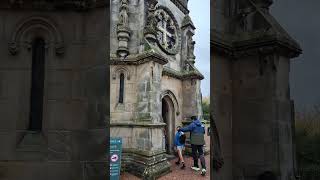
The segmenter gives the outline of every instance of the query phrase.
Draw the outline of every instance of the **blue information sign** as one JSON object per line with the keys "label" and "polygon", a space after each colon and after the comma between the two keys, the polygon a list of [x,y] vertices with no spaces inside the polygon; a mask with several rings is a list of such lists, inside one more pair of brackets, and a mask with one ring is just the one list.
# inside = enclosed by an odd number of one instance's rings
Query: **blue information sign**
{"label": "blue information sign", "polygon": [[121,161],[122,145],[122,138],[110,138],[110,180],[119,180],[120,178]]}

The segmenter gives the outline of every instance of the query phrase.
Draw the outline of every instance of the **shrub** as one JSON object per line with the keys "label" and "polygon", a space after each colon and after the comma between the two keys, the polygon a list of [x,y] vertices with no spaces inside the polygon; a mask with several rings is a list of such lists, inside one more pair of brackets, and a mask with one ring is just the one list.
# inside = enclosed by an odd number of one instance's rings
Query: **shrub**
{"label": "shrub", "polygon": [[297,160],[300,174],[302,180],[320,179],[320,121],[320,106],[316,104],[313,108],[296,113],[296,140]]}

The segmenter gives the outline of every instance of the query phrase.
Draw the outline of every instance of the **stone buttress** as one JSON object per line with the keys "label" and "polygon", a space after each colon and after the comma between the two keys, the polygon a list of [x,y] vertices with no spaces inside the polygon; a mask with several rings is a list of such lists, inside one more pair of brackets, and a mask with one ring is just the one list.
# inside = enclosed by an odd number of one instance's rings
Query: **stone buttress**
{"label": "stone buttress", "polygon": [[215,179],[223,180],[238,179],[253,180],[265,172],[269,171],[276,175],[279,180],[296,180],[295,158],[293,136],[294,130],[293,102],[290,96],[289,81],[290,59],[298,56],[301,52],[299,45],[293,40],[269,13],[269,6],[273,4],[271,0],[260,0],[222,1],[218,0],[212,3],[213,8],[218,10],[213,12],[211,35],[213,77],[212,81],[213,93],[211,99],[215,108],[213,112],[220,139],[221,157],[212,156],[214,160],[224,158],[224,166],[218,171],[212,173]]}

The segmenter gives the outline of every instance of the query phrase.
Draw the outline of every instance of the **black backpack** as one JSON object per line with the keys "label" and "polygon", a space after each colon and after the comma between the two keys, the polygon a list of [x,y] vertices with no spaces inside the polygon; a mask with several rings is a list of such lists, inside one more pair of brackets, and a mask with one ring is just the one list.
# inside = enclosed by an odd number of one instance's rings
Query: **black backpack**
{"label": "black backpack", "polygon": [[186,135],[185,134],[181,134],[179,138],[180,145],[181,144],[185,144],[186,139]]}

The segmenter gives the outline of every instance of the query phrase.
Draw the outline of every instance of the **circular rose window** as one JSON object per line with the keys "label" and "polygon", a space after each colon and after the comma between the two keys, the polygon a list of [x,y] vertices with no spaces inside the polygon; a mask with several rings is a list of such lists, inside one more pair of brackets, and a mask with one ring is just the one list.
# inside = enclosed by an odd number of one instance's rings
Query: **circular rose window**
{"label": "circular rose window", "polygon": [[157,34],[156,34],[159,47],[164,51],[169,54],[176,54],[178,51],[179,41],[178,30],[178,26],[176,22],[173,18],[171,14],[169,14],[166,10],[162,8],[158,8],[155,12],[155,16],[157,24],[156,27]]}

